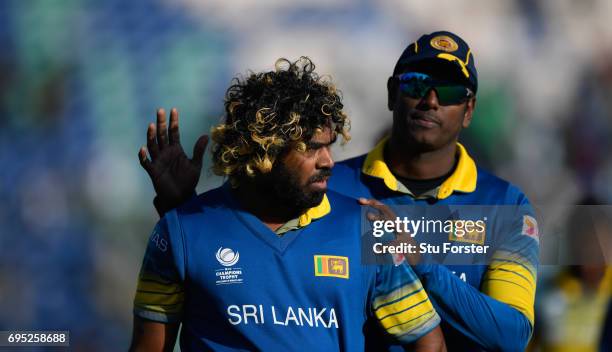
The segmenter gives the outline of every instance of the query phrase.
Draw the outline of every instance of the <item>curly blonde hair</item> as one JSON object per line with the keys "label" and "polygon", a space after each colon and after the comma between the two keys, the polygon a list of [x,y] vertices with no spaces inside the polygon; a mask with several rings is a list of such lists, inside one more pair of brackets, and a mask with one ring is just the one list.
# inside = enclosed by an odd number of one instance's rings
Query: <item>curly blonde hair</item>
{"label": "curly blonde hair", "polygon": [[277,60],[274,71],[255,73],[250,73],[246,79],[234,78],[225,95],[225,111],[224,122],[212,128],[211,134],[214,145],[212,149],[213,161],[212,168],[215,174],[228,177],[235,186],[243,176],[251,177],[270,172],[278,156],[288,148],[292,147],[302,152],[306,150],[306,144],[313,136],[316,131],[330,124],[335,132],[343,136],[343,144],[349,141],[350,120],[343,110],[341,94],[331,82],[320,77],[314,72],[315,66],[309,58],[303,57],[293,62],[283,58]]}

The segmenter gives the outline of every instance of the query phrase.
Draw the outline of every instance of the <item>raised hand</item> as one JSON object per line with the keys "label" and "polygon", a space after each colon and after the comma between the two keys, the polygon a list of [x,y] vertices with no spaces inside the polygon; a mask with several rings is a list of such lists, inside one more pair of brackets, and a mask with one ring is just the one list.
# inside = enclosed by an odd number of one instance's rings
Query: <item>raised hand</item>
{"label": "raised hand", "polygon": [[[397,216],[390,207],[375,199],[358,198],[359,205],[369,206],[377,212],[367,212],[366,216],[368,220],[373,222],[378,220],[387,221],[395,221]],[[416,246],[417,244],[413,238],[411,237],[409,232],[405,232],[395,231],[395,239],[389,243],[389,245],[396,246],[404,243],[407,245],[411,245]],[[417,252],[410,254],[391,254],[396,265],[405,259],[411,265],[415,265],[420,264],[420,254]]]}
{"label": "raised hand", "polygon": [[151,123],[147,129],[147,145],[140,148],[139,153],[140,164],[146,171],[150,177],[157,195],[154,200],[154,204],[161,217],[167,211],[190,199],[194,193],[201,173],[203,154],[208,142],[208,135],[200,136],[193,148],[193,156],[190,160],[185,153],[180,143],[178,112],[174,107],[170,113],[170,123],[168,129],[165,109],[157,109],[157,124]]}

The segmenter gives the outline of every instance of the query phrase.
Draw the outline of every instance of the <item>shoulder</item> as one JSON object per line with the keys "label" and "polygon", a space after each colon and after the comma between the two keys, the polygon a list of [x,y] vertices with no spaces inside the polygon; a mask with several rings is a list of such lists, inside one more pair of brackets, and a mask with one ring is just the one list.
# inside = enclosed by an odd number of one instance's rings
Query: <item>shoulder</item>
{"label": "shoulder", "polygon": [[176,213],[183,216],[193,214],[205,212],[205,209],[215,209],[226,208],[229,206],[226,194],[226,190],[224,190],[224,186],[221,186],[200,194],[194,197],[176,209]]}
{"label": "shoulder", "polygon": [[222,233],[230,228],[234,228],[237,224],[233,210],[233,206],[227,195],[227,191],[222,186],[203,193],[196,196],[187,202],[177,208],[167,212],[162,220],[166,223],[170,239],[177,247],[181,246],[185,249],[188,243],[201,239],[211,239],[215,237],[209,234]]}
{"label": "shoulder", "polygon": [[331,210],[328,216],[325,217],[327,222],[332,222],[333,226],[343,224],[347,221],[351,222],[355,221],[360,223],[361,207],[357,199],[337,192],[329,189],[326,194],[329,201]]}
{"label": "shoulder", "polygon": [[504,204],[528,204],[529,202],[526,196],[519,187],[495,175],[490,172],[479,167],[477,167],[477,187],[476,191],[486,196],[491,197]]}
{"label": "shoulder", "polygon": [[327,190],[326,194],[330,203],[332,211],[335,209],[340,209],[344,211],[359,211],[360,206],[356,198],[353,198],[337,192],[332,190]]}
{"label": "shoulder", "polygon": [[176,230],[184,230],[191,226],[200,226],[203,222],[209,225],[221,221],[225,221],[231,212],[232,204],[229,200],[227,194],[227,190],[222,187],[215,188],[203,193],[199,194],[180,206],[167,213],[164,218],[168,225]]}
{"label": "shoulder", "polygon": [[366,196],[367,193],[362,183],[362,178],[361,170],[366,156],[365,154],[336,163],[333,169],[329,184],[329,188],[343,194],[354,196]]}
{"label": "shoulder", "polygon": [[363,154],[352,158],[346,159],[342,161],[336,163],[334,168],[334,172],[349,173],[356,173],[354,172],[360,173],[362,166],[367,154]]}

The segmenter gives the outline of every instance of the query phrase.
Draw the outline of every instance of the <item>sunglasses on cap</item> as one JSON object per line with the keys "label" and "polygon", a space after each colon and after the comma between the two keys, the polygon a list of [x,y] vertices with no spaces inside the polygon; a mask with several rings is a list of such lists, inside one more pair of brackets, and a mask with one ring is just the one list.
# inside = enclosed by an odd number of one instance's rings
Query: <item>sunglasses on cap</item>
{"label": "sunglasses on cap", "polygon": [[402,93],[414,99],[421,99],[426,96],[428,92],[432,89],[436,91],[439,103],[442,105],[453,105],[463,103],[473,96],[473,92],[464,85],[435,79],[427,74],[414,72],[409,72],[396,76],[399,80],[399,88]]}

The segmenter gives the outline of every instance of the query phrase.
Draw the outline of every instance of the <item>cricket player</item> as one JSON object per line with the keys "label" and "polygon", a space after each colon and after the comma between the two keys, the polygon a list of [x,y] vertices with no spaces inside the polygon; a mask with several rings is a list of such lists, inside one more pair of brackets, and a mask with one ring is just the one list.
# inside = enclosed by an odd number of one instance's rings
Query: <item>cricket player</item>
{"label": "cricket player", "polygon": [[[511,227],[499,233],[490,229],[472,238],[448,238],[459,246],[463,241],[489,247],[495,239],[496,250],[489,265],[422,265],[414,267],[442,319],[442,327],[449,350],[464,351],[496,350],[505,351],[519,351],[525,349],[533,331],[534,307],[539,247],[538,226],[526,196],[515,186],[478,167],[464,146],[458,142],[461,130],[469,126],[476,103],[478,80],[473,53],[465,41],[455,34],[447,31],[438,31],[421,37],[406,48],[399,58],[387,85],[389,110],[393,112],[393,125],[391,135],[384,139],[369,153],[338,163],[329,184],[330,189],[349,196],[361,198],[362,204],[375,206],[377,200],[387,204],[422,205],[458,205],[515,206],[518,210]],[[170,185],[188,195],[192,193],[196,183],[180,182],[180,178],[169,175],[164,182],[157,182],[156,190],[164,185]],[[157,192],[156,208],[161,212],[180,203],[168,193]],[[176,175],[190,175],[197,180],[200,170],[183,168],[174,170]]]}
{"label": "cricket player", "polygon": [[[444,341],[438,326],[440,319],[410,265],[361,265],[360,207],[356,200],[327,190],[327,182],[334,164],[329,149],[339,135],[347,141],[349,120],[342,110],[343,105],[334,85],[317,77],[311,60],[303,58],[295,62],[279,59],[275,71],[249,74],[245,79],[236,78],[225,94],[225,121],[212,130],[213,171],[229,180],[222,186],[197,196],[176,209],[167,211],[155,227],[149,241],[139,277],[134,306],[134,331],[131,351],[172,350],[181,323],[180,345],[183,351],[255,351],[347,351],[380,350],[376,340],[369,341],[370,331],[384,335],[394,343],[421,351],[444,351]],[[172,109],[170,134],[166,136],[164,111],[158,111],[159,128],[149,127],[148,148],[152,160],[141,153],[141,163],[156,182],[175,171],[169,165],[178,160],[175,170],[196,170],[198,162],[185,158],[179,143],[177,111]],[[207,140],[202,139],[194,154],[198,158]]]}
{"label": "cricket player", "polygon": [[[374,198],[387,204],[516,206],[517,214],[503,233],[497,233],[491,229],[470,238],[451,238],[456,245],[466,242],[498,248],[488,265],[419,265],[414,268],[443,320],[442,327],[449,350],[464,351],[496,350],[503,351],[524,351],[533,331],[534,306],[539,247],[537,224],[526,196],[516,187],[476,166],[466,149],[458,141],[461,130],[469,126],[475,106],[478,83],[474,55],[466,42],[454,33],[440,31],[422,36],[403,51],[388,81],[388,109],[393,112],[393,125],[391,135],[383,140],[370,153],[339,163],[334,170],[334,176],[330,181],[330,189],[353,197]],[[361,200],[365,205],[372,201]]]}

